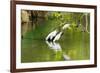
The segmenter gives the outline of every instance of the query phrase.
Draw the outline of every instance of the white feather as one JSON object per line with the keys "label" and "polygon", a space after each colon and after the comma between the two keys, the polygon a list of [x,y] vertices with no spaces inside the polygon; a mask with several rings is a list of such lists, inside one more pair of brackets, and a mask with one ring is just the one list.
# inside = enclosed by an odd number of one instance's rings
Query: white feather
{"label": "white feather", "polygon": [[65,24],[62,28],[63,30],[69,27],[71,25],[69,24]]}
{"label": "white feather", "polygon": [[56,36],[53,41],[59,40],[62,34],[62,32],[61,32],[57,35]]}
{"label": "white feather", "polygon": [[[53,41],[59,40],[63,31],[61,31],[60,30],[59,34],[57,30],[55,30],[50,33],[49,34],[46,38],[47,41],[50,37],[51,40],[54,36],[55,37]],[[65,24],[62,28],[62,30],[67,29],[65,28],[70,28],[70,24]],[[58,34],[57,35],[57,33],[58,33]]]}
{"label": "white feather", "polygon": [[55,35],[56,37],[57,31],[58,30],[55,30],[49,34],[46,38],[47,41],[49,37],[51,40]]}

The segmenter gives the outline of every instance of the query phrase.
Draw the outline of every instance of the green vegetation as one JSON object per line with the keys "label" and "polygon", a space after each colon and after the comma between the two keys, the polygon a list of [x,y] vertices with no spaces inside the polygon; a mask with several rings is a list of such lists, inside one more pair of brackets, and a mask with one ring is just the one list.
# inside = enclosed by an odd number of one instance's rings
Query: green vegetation
{"label": "green vegetation", "polygon": [[[22,30],[23,32],[21,32],[23,37],[21,41],[21,62],[38,62],[55,61],[64,61],[63,54],[64,53],[70,57],[70,60],[85,60],[90,58],[90,32],[89,34],[90,26],[90,17],[89,13],[83,13],[59,12],[49,12],[43,11],[45,12],[37,11],[38,12],[33,11],[33,16],[29,16],[30,19],[29,23],[23,24],[25,25],[29,25],[25,27],[24,25],[24,28],[22,24]],[[45,41],[46,36],[51,32],[56,29],[63,26],[65,24],[71,24],[71,29],[67,29],[65,30],[63,35],[59,41],[57,41],[60,45],[62,50],[60,51],[55,51],[49,47],[48,46]],[[23,36],[23,33],[25,30],[27,32],[25,32]],[[41,14],[45,13],[44,16]],[[30,20],[32,20],[33,18],[33,21]],[[28,29],[25,29],[26,28]]]}

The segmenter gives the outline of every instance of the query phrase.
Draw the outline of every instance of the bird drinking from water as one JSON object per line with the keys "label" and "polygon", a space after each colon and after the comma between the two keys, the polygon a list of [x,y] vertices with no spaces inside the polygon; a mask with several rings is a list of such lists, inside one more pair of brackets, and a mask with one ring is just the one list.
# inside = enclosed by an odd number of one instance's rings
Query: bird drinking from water
{"label": "bird drinking from water", "polygon": [[66,24],[61,27],[57,29],[56,29],[47,35],[49,36],[46,37],[46,41],[49,41],[53,42],[60,39],[60,38],[64,32],[65,29],[70,28],[70,24]]}

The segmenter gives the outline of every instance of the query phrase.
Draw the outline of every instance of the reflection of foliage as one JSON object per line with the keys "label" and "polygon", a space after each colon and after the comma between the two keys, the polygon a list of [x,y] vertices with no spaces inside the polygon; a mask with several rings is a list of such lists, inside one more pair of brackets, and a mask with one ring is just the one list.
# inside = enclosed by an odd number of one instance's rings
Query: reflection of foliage
{"label": "reflection of foliage", "polygon": [[78,32],[74,31],[67,31],[64,35],[59,42],[61,46],[62,50],[62,52],[61,51],[59,51],[55,52],[55,51],[49,48],[45,42],[45,41],[40,40],[38,39],[39,40],[34,40],[29,37],[35,37],[33,36],[37,33],[31,34],[31,36],[26,36],[29,38],[24,38],[22,41],[22,46],[20,47],[22,47],[21,51],[22,49],[21,53],[22,51],[21,56],[22,62],[42,62],[46,61],[44,62],[49,61],[64,61],[63,56],[62,58],[62,53],[63,52],[71,58],[71,60],[88,60],[90,56],[90,52],[89,48],[90,48],[89,44],[90,46],[89,41],[89,34],[84,32],[83,33],[76,31]]}

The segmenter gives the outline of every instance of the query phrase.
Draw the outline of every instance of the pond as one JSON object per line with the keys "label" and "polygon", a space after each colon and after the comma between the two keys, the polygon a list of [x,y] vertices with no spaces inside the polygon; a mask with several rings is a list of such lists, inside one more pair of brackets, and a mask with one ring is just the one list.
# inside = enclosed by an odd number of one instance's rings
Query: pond
{"label": "pond", "polygon": [[[77,31],[70,30],[66,30],[64,34],[59,41],[53,42],[51,42],[45,41],[46,34],[47,36],[49,32],[51,32],[51,30],[49,30],[49,27],[48,29],[49,31],[48,32],[46,31],[47,29],[46,25],[43,25],[38,28],[34,30],[29,31],[21,41],[21,62],[23,63],[38,62],[45,62],[60,61],[67,61],[71,60],[69,61],[76,60],[86,60],[90,59],[90,39],[89,41],[90,36],[89,38],[90,33],[79,31],[78,32],[76,28],[75,30]],[[43,32],[44,30],[44,34]]]}

